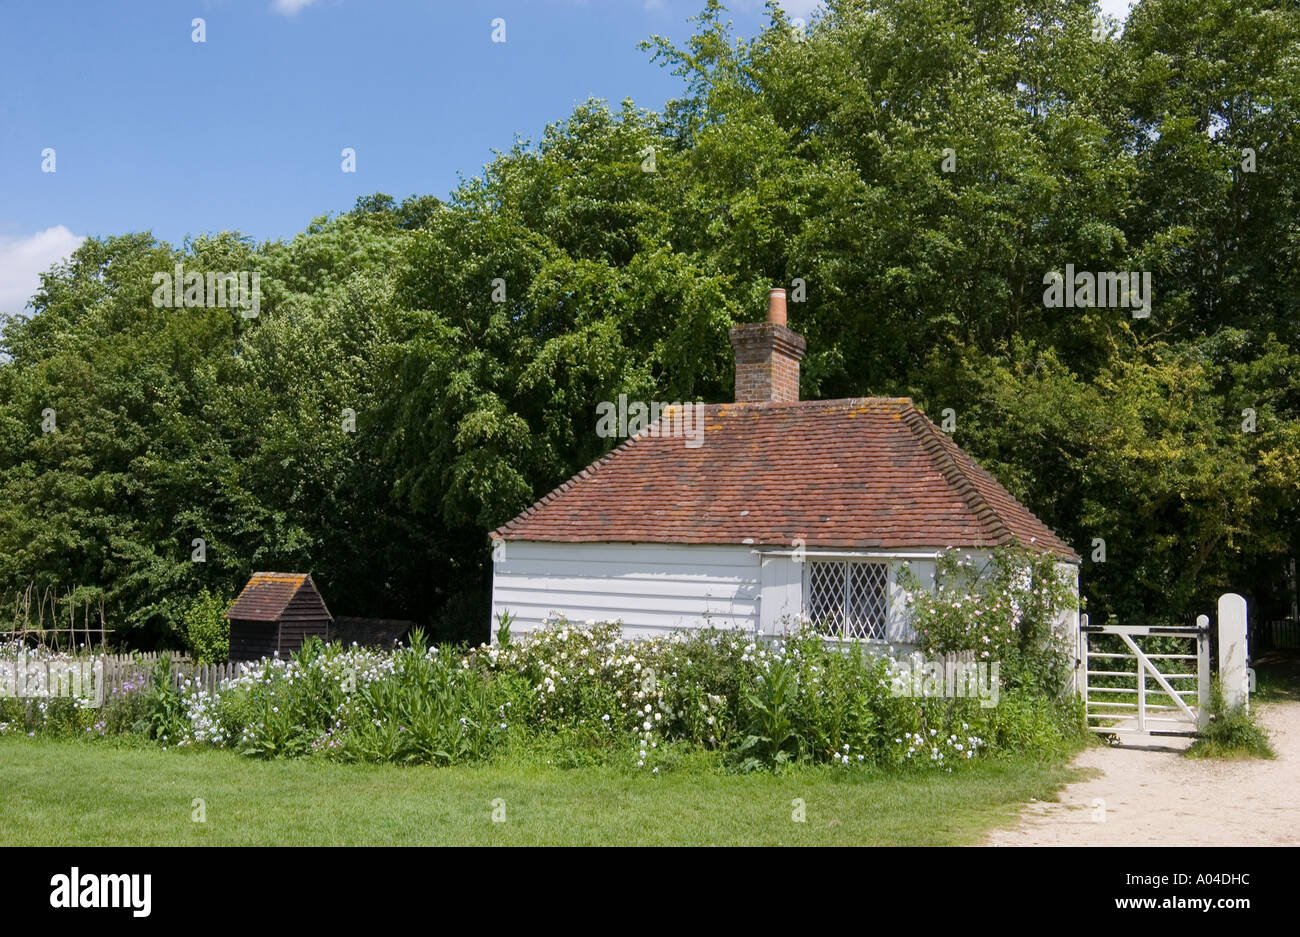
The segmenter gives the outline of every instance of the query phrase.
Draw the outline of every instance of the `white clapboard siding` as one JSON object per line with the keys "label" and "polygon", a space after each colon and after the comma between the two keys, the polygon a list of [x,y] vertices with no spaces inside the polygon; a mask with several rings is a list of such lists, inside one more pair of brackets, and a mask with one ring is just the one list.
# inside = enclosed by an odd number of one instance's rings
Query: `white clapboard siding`
{"label": "white clapboard siding", "polygon": [[758,557],[749,546],[707,546],[703,545],[552,543],[510,541],[505,546],[505,555],[494,564],[492,615],[494,631],[498,614],[508,611],[515,618],[511,630],[519,634],[539,628],[546,618],[559,613],[574,622],[621,620],[628,635],[650,636],[681,628],[718,627],[753,631],[757,628],[760,584]]}

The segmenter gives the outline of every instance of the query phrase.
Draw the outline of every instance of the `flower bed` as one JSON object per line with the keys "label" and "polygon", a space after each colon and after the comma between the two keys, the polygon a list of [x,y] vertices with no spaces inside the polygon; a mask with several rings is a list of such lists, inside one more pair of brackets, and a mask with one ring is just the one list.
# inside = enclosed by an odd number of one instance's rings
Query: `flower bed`
{"label": "flower bed", "polygon": [[69,700],[0,700],[0,731],[94,735],[137,733],[168,747],[219,746],[257,757],[315,757],[364,762],[448,764],[487,760],[521,747],[546,746],[568,764],[616,761],[651,773],[670,766],[687,750],[711,750],[741,771],[798,761],[873,766],[922,763],[942,769],[991,751],[1050,751],[1075,736],[1072,708],[1006,688],[996,707],[982,707],[978,699],[912,698],[895,695],[888,659],[871,655],[862,645],[832,646],[811,630],[765,645],[728,631],[705,631],[652,640],[626,640],[615,623],[580,626],[559,620],[540,633],[470,649],[428,646],[418,637],[410,647],[387,652],[313,642],[289,660],[268,659],[210,693],[196,687],[174,688],[162,664],[152,679],[94,709]]}

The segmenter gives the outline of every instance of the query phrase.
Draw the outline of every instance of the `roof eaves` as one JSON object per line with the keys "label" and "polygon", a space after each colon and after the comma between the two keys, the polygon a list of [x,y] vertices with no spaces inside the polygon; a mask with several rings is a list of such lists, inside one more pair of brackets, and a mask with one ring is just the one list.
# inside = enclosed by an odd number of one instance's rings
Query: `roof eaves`
{"label": "roof eaves", "polygon": [[909,404],[903,415],[903,420],[930,457],[935,467],[971,510],[989,538],[989,546],[1001,546],[1014,538],[1014,534],[1006,525],[994,507],[985,499],[953,456],[949,448],[956,444],[913,404]]}
{"label": "roof eaves", "polygon": [[644,431],[626,440],[606,454],[588,465],[512,519],[491,532],[490,539],[508,539],[517,527],[562,495],[569,491],[578,483],[594,475],[619,453],[629,448],[649,431]]}
{"label": "roof eaves", "polygon": [[[913,405],[905,420],[935,461],[935,465],[958,493],[962,496],[991,537],[990,546],[1000,546],[1017,539],[1017,535],[1008,527],[995,507],[983,496],[954,456],[954,452],[990,482],[1001,487],[995,478]],[[1081,557],[1072,548],[1007,490],[1006,495],[1025,512],[1026,516],[1045,529],[1055,543],[1043,542],[1042,549],[1076,563],[1081,562]]]}

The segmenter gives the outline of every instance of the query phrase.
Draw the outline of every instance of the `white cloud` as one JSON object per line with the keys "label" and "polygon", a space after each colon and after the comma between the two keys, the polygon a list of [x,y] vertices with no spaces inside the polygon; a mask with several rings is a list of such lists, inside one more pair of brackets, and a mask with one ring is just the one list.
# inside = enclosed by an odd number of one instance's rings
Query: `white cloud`
{"label": "white cloud", "polygon": [[317,0],[273,0],[272,7],[274,12],[287,16],[294,16],[302,9],[313,4]]}
{"label": "white cloud", "polygon": [[64,226],[60,225],[26,237],[0,238],[0,317],[23,312],[25,306],[40,286],[40,275],[53,264],[66,258],[80,245],[84,237],[75,235]]}

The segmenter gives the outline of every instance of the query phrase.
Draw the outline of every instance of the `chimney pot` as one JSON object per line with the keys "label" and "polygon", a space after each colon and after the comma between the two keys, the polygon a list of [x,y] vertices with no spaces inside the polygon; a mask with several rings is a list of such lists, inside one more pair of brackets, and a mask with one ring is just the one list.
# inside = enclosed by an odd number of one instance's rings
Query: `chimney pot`
{"label": "chimney pot", "polygon": [[768,300],[767,323],[787,326],[787,307],[786,303],[787,297],[786,290],[782,288],[771,288],[769,292]]}

